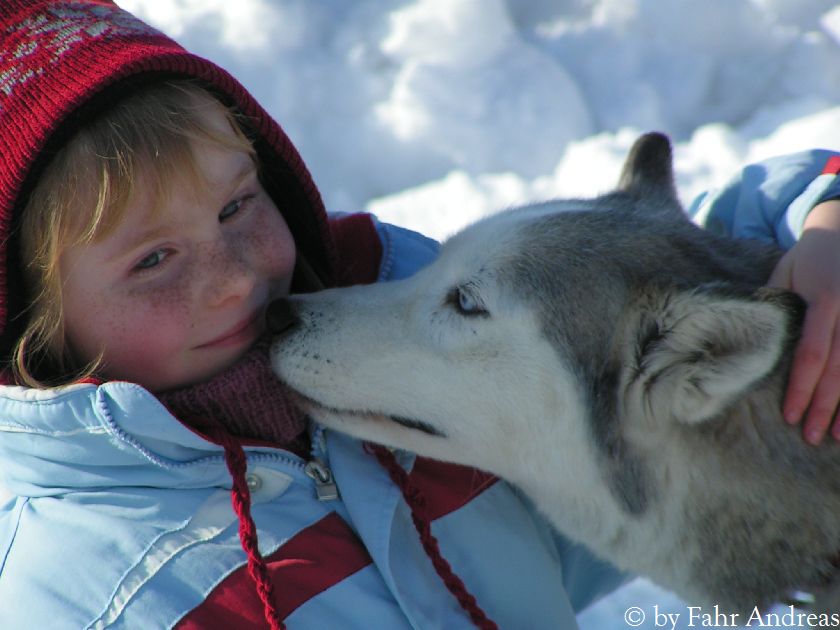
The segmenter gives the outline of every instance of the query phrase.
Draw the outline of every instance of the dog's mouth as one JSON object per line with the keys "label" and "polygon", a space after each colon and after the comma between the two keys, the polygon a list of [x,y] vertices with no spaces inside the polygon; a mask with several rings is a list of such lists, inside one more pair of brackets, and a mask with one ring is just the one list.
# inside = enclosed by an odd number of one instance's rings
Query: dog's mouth
{"label": "dog's mouth", "polygon": [[395,423],[407,428],[419,431],[433,436],[442,437],[446,437],[446,435],[431,425],[425,422],[400,416],[389,415],[391,416],[384,416]]}
{"label": "dog's mouth", "polygon": [[388,421],[411,430],[415,430],[431,436],[445,438],[446,434],[427,422],[411,418],[368,410],[357,410],[338,408],[323,404],[312,398],[295,390],[293,392],[297,400],[298,405],[308,412],[322,411],[341,416],[351,416],[356,418],[374,421],[381,420]]}

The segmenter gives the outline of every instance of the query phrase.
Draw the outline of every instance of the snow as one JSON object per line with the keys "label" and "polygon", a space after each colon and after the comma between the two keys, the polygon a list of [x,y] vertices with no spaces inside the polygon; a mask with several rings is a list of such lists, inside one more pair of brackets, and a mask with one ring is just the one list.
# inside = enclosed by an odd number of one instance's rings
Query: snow
{"label": "snow", "polygon": [[331,210],[370,210],[385,219],[442,239],[478,216],[509,205],[559,195],[589,195],[613,186],[627,147],[638,133],[653,129],[669,132],[675,143],[679,186],[684,200],[723,182],[746,162],[807,147],[840,145],[840,63],[840,10],[832,0],[546,0],[320,0],[316,3],[303,0],[120,0],[120,4],[235,74],[281,122],[302,153]]}
{"label": "snow", "polygon": [[[840,8],[831,0],[357,0],[118,0],[119,4],[232,72],[283,125],[310,166],[330,211],[371,210],[384,219],[442,239],[478,217],[507,206],[562,195],[589,195],[608,190],[616,180],[625,152],[638,133],[653,129],[667,132],[674,140],[678,187],[685,202],[707,188],[720,185],[746,163],[769,156],[817,146],[840,148],[840,39]],[[582,630],[625,629],[624,612],[632,604],[648,614],[642,628],[656,628],[654,609],[682,614],[676,628],[691,627],[684,603],[643,580],[637,580],[579,616]]]}

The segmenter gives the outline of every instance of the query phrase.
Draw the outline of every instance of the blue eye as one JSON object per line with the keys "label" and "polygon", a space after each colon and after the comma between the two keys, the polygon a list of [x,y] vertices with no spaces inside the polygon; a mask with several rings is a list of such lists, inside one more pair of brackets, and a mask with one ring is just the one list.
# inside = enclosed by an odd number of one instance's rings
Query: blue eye
{"label": "blue eye", "polygon": [[223,221],[235,215],[239,211],[241,204],[241,200],[237,200],[226,205],[219,214],[219,220]]}
{"label": "blue eye", "polygon": [[463,291],[459,291],[458,295],[459,305],[460,310],[464,313],[473,313],[479,310],[478,305],[476,301],[472,296],[467,293]]}
{"label": "blue eye", "polygon": [[169,254],[166,250],[157,250],[151,253],[139,261],[134,268],[136,270],[145,270],[154,268],[161,264]]}
{"label": "blue eye", "polygon": [[484,305],[476,296],[473,292],[463,287],[457,287],[452,289],[447,297],[447,303],[451,304],[460,315],[468,317],[476,316],[487,317],[489,313]]}
{"label": "blue eye", "polygon": [[223,222],[236,215],[242,208],[245,204],[254,198],[254,195],[247,195],[239,199],[233,201],[224,206],[222,210],[219,214],[219,221]]}

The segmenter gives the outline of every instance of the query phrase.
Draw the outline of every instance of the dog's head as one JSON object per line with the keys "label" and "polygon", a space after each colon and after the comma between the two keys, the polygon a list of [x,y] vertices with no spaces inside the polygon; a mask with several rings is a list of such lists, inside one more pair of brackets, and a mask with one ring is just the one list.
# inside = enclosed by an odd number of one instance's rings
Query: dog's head
{"label": "dog's head", "polygon": [[[784,292],[759,289],[779,255],[772,248],[715,237],[693,226],[685,217],[674,190],[669,140],[657,133],[640,137],[629,155],[616,191],[593,199],[556,201],[508,211],[477,222],[445,243],[437,260],[408,280],[294,296],[277,305],[283,330],[273,348],[273,364],[278,376],[299,393],[311,414],[326,425],[369,440],[483,468],[515,480],[519,454],[556,450],[556,444],[599,444],[603,452],[616,451],[617,423],[627,413],[639,413],[654,421],[700,423],[710,420],[774,369],[788,344],[799,301]],[[579,473],[585,462],[569,456],[569,471]]]}

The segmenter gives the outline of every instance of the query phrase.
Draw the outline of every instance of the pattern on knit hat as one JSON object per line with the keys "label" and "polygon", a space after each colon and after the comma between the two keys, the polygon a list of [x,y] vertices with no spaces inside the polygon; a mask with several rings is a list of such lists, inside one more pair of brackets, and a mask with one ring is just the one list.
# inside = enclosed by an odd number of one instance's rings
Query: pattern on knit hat
{"label": "pattern on knit hat", "polygon": [[[0,89],[7,98],[14,97],[15,89],[34,77],[42,75],[46,65],[57,63],[77,45],[91,38],[109,38],[120,35],[150,35],[162,37],[161,33],[112,4],[93,4],[73,1],[46,7],[44,13],[36,14],[8,27],[0,36],[14,42],[20,42],[0,52]],[[0,110],[4,106],[0,100]]]}

